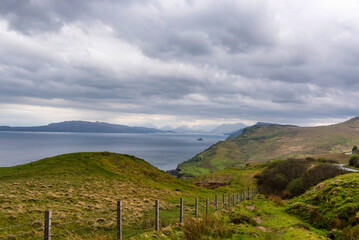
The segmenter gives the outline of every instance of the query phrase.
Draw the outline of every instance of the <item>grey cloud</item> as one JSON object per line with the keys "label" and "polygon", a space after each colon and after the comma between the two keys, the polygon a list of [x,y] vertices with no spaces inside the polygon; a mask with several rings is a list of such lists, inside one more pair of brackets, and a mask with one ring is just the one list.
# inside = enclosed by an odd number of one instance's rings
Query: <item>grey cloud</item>
{"label": "grey cloud", "polygon": [[[241,1],[208,1],[208,5],[199,7],[195,1],[187,1],[188,5],[181,9],[167,9],[158,1],[147,2],[135,1],[69,1],[45,1],[5,0],[0,3],[1,18],[6,19],[10,29],[26,34],[30,38],[40,33],[58,34],[61,27],[72,23],[82,27],[85,33],[96,20],[114,29],[113,41],[125,41],[139,50],[143,58],[139,63],[144,65],[151,61],[151,65],[128,71],[124,75],[103,66],[80,61],[64,60],[60,57],[15,49],[7,49],[5,45],[1,47],[0,66],[0,103],[18,103],[121,113],[156,114],[172,115],[177,117],[190,116],[195,119],[214,118],[243,118],[251,120],[294,121],[298,119],[351,116],[358,115],[356,107],[352,103],[359,83],[358,79],[359,49],[357,45],[359,34],[355,27],[344,29],[351,33],[344,39],[311,39],[294,38],[288,40],[280,38],[279,27],[275,15],[265,2]],[[168,70],[164,74],[158,70],[152,72],[150,68],[165,65],[169,63],[176,64],[177,71]],[[187,74],[186,70],[180,70],[182,65],[195,67],[194,74]],[[124,58],[121,52],[115,53]]]}
{"label": "grey cloud", "polygon": [[99,10],[105,7],[105,9],[111,9],[112,5],[118,5],[126,6],[134,3],[137,1],[125,0],[116,1],[112,0],[75,0],[77,1],[69,0],[63,0],[59,1],[53,0],[43,0],[39,1],[23,0],[4,0],[1,2],[0,15],[9,21],[11,29],[27,34],[40,33],[44,31],[58,31],[64,24],[82,19],[89,21],[101,20],[98,14]]}
{"label": "grey cloud", "polygon": [[195,7],[191,8],[186,12],[176,12],[172,15],[165,12],[160,17],[160,21],[156,18],[149,18],[145,24],[151,26],[144,29],[136,26],[133,31],[139,38],[145,52],[151,56],[156,57],[168,57],[169,54],[174,53],[172,57],[179,57],[179,55],[187,55],[191,56],[206,55],[214,52],[210,49],[219,48],[230,54],[235,54],[241,52],[247,52],[257,48],[266,48],[275,45],[277,39],[274,22],[269,13],[266,11],[264,3],[258,3],[251,7],[232,1],[210,1],[204,9]]}

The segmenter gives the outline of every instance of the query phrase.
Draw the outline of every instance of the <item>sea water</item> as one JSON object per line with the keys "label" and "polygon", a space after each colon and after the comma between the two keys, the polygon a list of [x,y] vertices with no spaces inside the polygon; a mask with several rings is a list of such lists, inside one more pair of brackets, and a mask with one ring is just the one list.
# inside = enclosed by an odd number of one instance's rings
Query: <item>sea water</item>
{"label": "sea water", "polygon": [[[44,158],[66,153],[79,152],[91,152],[106,151],[132,155],[143,159],[160,169],[164,170],[175,169],[178,164],[188,159],[201,152],[215,143],[225,139],[225,135],[184,134],[152,134],[118,133],[54,133],[32,132],[0,132],[0,167],[6,167],[18,165],[31,162]],[[198,142],[199,137],[204,140]]]}

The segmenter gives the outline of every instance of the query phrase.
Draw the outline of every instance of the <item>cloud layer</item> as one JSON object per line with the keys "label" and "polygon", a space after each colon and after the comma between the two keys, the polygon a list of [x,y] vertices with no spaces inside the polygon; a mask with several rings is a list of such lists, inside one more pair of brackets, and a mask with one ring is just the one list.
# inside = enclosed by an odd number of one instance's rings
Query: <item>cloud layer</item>
{"label": "cloud layer", "polygon": [[59,1],[45,0],[4,0],[0,4],[0,124],[21,125],[76,119],[109,121],[133,125],[151,122],[158,125],[206,124],[243,121],[249,123],[257,121],[270,121],[301,124],[336,121],[357,115],[356,93],[359,86],[359,14],[358,1],[290,1],[280,0],[276,2],[243,0],[132,1],[68,0]]}

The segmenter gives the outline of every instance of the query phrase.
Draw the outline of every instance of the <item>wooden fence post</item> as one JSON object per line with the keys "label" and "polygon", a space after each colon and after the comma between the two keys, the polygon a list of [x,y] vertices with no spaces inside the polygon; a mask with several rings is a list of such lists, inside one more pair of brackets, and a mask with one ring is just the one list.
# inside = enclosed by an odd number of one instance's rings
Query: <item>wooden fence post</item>
{"label": "wooden fence post", "polygon": [[184,222],[183,221],[183,198],[181,198],[180,201],[180,223]]}
{"label": "wooden fence post", "polygon": [[215,209],[217,212],[218,208],[218,197],[219,196],[215,195]]}
{"label": "wooden fence post", "polygon": [[239,204],[239,193],[237,193],[236,204]]}
{"label": "wooden fence post", "polygon": [[251,199],[250,198],[249,188],[248,186],[248,190],[247,194],[248,192],[247,196],[247,200]]}
{"label": "wooden fence post", "polygon": [[222,201],[222,207],[224,210],[225,206],[225,194],[223,194]]}
{"label": "wooden fence post", "polygon": [[208,215],[209,211],[209,200],[207,197],[206,202],[206,215]]}
{"label": "wooden fence post", "polygon": [[50,210],[46,210],[48,211],[45,211],[45,215],[44,228],[44,240],[51,240],[51,224],[52,212]]}
{"label": "wooden fence post", "polygon": [[158,232],[159,228],[160,230],[159,225],[159,200],[156,200],[155,203],[155,228]]}
{"label": "wooden fence post", "polygon": [[117,238],[118,240],[122,240],[122,201],[117,201]]}
{"label": "wooden fence post", "polygon": [[198,197],[196,197],[195,202],[195,218],[198,218]]}

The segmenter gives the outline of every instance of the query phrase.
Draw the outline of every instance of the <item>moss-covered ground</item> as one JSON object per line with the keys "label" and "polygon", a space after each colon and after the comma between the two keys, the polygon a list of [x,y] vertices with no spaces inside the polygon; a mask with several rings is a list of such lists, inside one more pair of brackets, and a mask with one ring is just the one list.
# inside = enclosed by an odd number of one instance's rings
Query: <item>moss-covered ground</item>
{"label": "moss-covered ground", "polygon": [[288,208],[288,212],[293,213],[299,216],[303,219],[317,227],[323,228],[332,231],[337,239],[359,239],[359,173],[352,173],[350,174],[342,175],[325,181],[298,197],[291,200]]}

